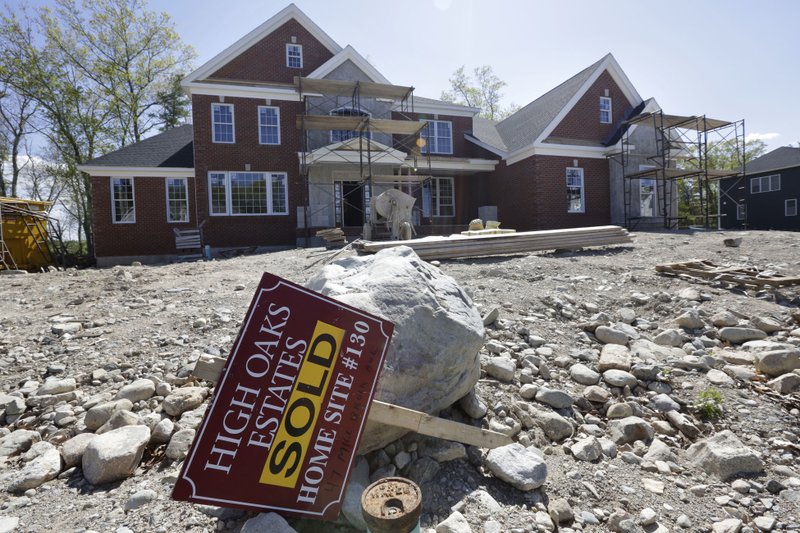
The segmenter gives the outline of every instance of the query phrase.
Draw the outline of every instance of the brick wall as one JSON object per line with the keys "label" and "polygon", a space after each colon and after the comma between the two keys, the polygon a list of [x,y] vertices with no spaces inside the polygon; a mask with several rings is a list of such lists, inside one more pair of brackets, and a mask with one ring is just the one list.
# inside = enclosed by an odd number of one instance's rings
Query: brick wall
{"label": "brick wall", "polygon": [[[281,145],[260,145],[258,137],[258,122],[257,109],[259,105],[265,105],[265,101],[260,99],[226,97],[224,102],[234,104],[235,144],[212,143],[211,103],[220,101],[217,96],[193,95],[193,116],[195,139],[195,170],[197,178],[197,199],[200,221],[207,220],[203,231],[208,244],[219,246],[287,245],[295,243],[296,207],[304,204],[305,190],[304,181],[299,169],[300,133],[296,126],[296,116],[302,112],[302,104],[298,102],[272,101],[269,105],[277,106],[280,110]],[[286,172],[288,181],[289,215],[253,216],[209,216],[208,175],[209,171],[245,171],[248,163],[251,171]]]}
{"label": "brick wall", "polygon": [[167,223],[165,177],[134,177],[134,193],[136,224],[115,224],[112,220],[110,177],[92,177],[93,227],[97,257],[173,254],[177,253],[173,228],[184,229],[196,228],[196,209],[194,203],[194,179],[188,178],[189,210],[190,219],[188,223]]}
{"label": "brick wall", "polygon": [[[610,220],[609,163],[604,159],[578,159],[576,166],[573,158],[549,156],[535,156],[536,175],[533,200],[535,216],[535,229],[546,229],[591,226],[608,224]],[[583,167],[585,213],[567,213],[566,167]]]}
{"label": "brick wall", "polygon": [[[628,111],[633,107],[619,87],[608,72],[604,71],[589,89],[551,133],[551,137],[557,137],[605,142],[612,136]],[[599,118],[599,98],[604,95],[607,88],[608,95],[612,100],[612,124],[601,124]]]}
{"label": "brick wall", "polygon": [[[315,38],[296,20],[292,19],[286,23],[212,74],[210,78],[266,82],[292,83],[295,76],[306,76],[331,58],[333,54]],[[296,37],[296,44],[302,45],[303,55],[303,69],[291,68],[286,66],[286,44],[291,42],[292,36]]]}

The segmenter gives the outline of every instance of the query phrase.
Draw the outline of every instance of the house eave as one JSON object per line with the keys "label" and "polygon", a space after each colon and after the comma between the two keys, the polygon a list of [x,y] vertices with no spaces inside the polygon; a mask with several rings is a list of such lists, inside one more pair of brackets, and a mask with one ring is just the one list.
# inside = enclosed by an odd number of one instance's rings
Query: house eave
{"label": "house eave", "polygon": [[418,113],[453,116],[472,117],[480,112],[480,108],[468,107],[455,104],[445,103],[417,102],[416,99],[413,103],[413,112]]}
{"label": "house eave", "polygon": [[200,82],[183,83],[183,88],[191,95],[205,95],[231,97],[252,98],[265,99],[296,102],[301,100],[299,93],[294,89],[265,86],[251,86],[232,84]]}
{"label": "house eave", "polygon": [[507,165],[511,165],[535,155],[567,157],[579,158],[602,159],[606,159],[609,151],[609,147],[595,147],[576,145],[558,145],[552,144],[536,143],[511,153],[505,158]]}
{"label": "house eave", "polygon": [[464,134],[465,139],[470,142],[494,154],[504,158],[508,155],[508,152],[502,150],[480,140],[469,134]]}
{"label": "house eave", "polygon": [[338,53],[311,73],[307,75],[308,78],[323,79],[341,65],[348,60],[352,62],[374,82],[377,83],[391,84],[389,80],[382,75],[379,71],[351,46],[347,45],[343,50]]}
{"label": "house eave", "polygon": [[171,167],[134,167],[112,166],[90,165],[78,165],[78,170],[86,173],[93,177],[169,177],[173,178],[182,177],[195,177],[195,168]]}

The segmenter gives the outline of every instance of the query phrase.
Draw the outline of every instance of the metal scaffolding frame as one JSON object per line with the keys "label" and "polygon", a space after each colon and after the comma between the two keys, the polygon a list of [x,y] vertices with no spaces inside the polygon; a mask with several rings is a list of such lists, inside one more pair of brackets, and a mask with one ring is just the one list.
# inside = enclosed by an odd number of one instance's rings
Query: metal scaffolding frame
{"label": "metal scaffolding frame", "polygon": [[49,225],[52,220],[47,212],[32,208],[31,203],[42,203],[14,198],[1,198],[0,203],[0,265],[0,269],[17,270],[20,266],[13,256],[6,240],[4,222],[9,219],[15,219],[23,225],[33,244],[32,251],[35,247],[36,252],[42,259],[44,264],[50,265],[55,264],[56,255],[52,252],[55,246],[50,237]]}
{"label": "metal scaffolding frame", "polygon": [[[344,205],[348,194],[362,194],[362,223],[369,223],[369,201],[372,195],[373,185],[380,184],[405,185],[411,194],[429,182],[431,175],[430,151],[422,151],[425,143],[421,135],[427,124],[414,118],[413,87],[358,81],[298,78],[293,81],[304,105],[304,113],[296,118],[296,124],[301,133],[301,171],[304,181],[305,199],[303,213],[304,231],[307,246],[311,237],[311,216],[327,208],[325,206],[311,212],[311,187],[330,195],[334,208],[335,219],[337,198]],[[346,165],[358,174],[359,186],[350,192],[336,191],[335,180],[330,191],[327,183],[317,184],[311,180],[311,167],[322,160],[329,163]],[[332,131],[353,132],[353,137],[313,148],[311,136],[314,131]],[[364,106],[367,101],[385,104],[392,119],[374,118]],[[331,107],[335,109],[346,108],[365,111],[365,114],[341,116],[328,114]],[[383,134],[392,140],[387,145],[374,140],[374,134]],[[390,165],[395,173],[375,172],[375,167]],[[420,175],[421,168],[426,171]]]}
{"label": "metal scaffolding frame", "polygon": [[[642,218],[633,214],[634,180],[654,180],[657,208],[656,216],[663,219],[663,228],[674,229],[683,221],[708,229],[717,228],[721,213],[713,214],[711,203],[713,185],[723,178],[739,177],[734,183],[733,188],[745,177],[745,132],[743,119],[732,122],[709,118],[704,115],[696,116],[669,115],[660,110],[652,112],[639,114],[624,122],[621,140],[621,150],[617,155],[622,166],[625,225],[633,230]],[[685,221],[679,217],[673,189],[679,180],[692,180],[700,206],[700,213],[693,214],[694,221]],[[738,163],[735,170],[709,168],[709,150],[720,143],[731,143]],[[636,149],[631,140],[631,135],[636,125],[651,127],[655,136],[655,151],[644,154],[632,151]],[[644,157],[649,168],[631,168],[634,157]],[[719,196],[726,195],[730,189],[719,190]]]}

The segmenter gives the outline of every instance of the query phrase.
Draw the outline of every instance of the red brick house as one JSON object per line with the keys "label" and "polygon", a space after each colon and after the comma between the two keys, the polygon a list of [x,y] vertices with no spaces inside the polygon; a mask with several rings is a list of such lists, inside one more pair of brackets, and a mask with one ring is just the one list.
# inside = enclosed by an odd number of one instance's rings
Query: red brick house
{"label": "red brick house", "polygon": [[292,4],[207,62],[182,82],[192,101],[193,124],[176,128],[96,159],[80,168],[92,176],[96,257],[100,265],[134,260],[167,260],[177,255],[174,230],[202,228],[202,243],[214,249],[303,245],[319,228],[344,227],[350,235],[358,235],[369,218],[369,199],[389,188],[399,188],[417,197],[414,225],[419,234],[446,233],[463,229],[472,218],[496,218],[506,227],[522,230],[598,225],[611,223],[613,190],[608,154],[617,139],[621,123],[645,103],[610,54],[497,124],[475,116],[480,110],[414,95],[411,87],[393,85],[350,46],[342,47]]}

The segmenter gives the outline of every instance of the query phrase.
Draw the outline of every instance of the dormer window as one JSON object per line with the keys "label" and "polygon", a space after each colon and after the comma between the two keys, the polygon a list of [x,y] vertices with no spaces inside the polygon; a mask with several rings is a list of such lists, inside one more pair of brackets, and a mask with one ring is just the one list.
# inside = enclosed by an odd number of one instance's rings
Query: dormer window
{"label": "dormer window", "polygon": [[303,62],[302,45],[287,43],[286,46],[286,63],[287,67],[292,68],[297,68],[299,69],[303,67]]}
{"label": "dormer window", "polygon": [[605,124],[612,124],[612,101],[610,97],[599,97],[599,109],[600,123]]}

